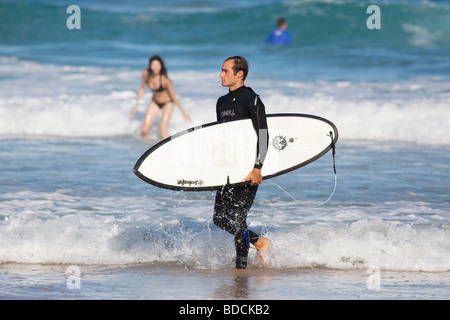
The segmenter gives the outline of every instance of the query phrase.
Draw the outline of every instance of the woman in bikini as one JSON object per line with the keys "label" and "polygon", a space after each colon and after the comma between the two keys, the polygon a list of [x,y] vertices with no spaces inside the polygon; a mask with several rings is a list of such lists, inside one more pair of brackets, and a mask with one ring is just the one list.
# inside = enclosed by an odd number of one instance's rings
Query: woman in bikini
{"label": "woman in bikini", "polygon": [[168,137],[168,130],[169,122],[173,109],[173,103],[176,103],[185,119],[190,122],[190,117],[183,110],[179,101],[176,96],[171,82],[168,76],[162,59],[158,56],[153,56],[149,62],[149,68],[142,71],[142,81],[140,89],[139,89],[136,102],[130,114],[130,118],[133,118],[137,109],[139,102],[145,91],[146,84],[149,87],[153,94],[153,98],[147,110],[141,132],[142,137],[146,137],[148,134],[157,117],[160,109],[163,111],[162,118],[160,124],[160,133],[162,138],[164,139]]}

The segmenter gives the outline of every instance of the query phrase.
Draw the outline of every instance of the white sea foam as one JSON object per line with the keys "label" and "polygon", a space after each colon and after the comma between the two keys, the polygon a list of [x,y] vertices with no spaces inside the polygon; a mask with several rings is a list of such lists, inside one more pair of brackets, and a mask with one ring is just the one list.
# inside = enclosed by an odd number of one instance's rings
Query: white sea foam
{"label": "white sea foam", "polygon": [[[135,101],[140,82],[140,72],[123,69],[47,65],[10,58],[2,58],[0,72],[2,83],[0,91],[0,137],[22,136],[51,136],[76,137],[138,135],[145,110],[151,98],[148,90],[141,101],[136,117],[130,121],[129,114]],[[340,82],[288,82],[250,78],[247,83],[260,94],[266,106],[267,113],[292,112],[314,114],[328,119],[337,125],[342,140],[402,141],[434,145],[450,145],[449,109],[450,97],[445,79],[435,78],[424,78],[392,83]],[[183,107],[191,116],[192,122],[185,122],[175,105],[170,131],[174,133],[199,124],[215,121],[215,103],[218,96],[225,94],[226,90],[220,87],[218,74],[189,71],[178,71],[170,74]]]}
{"label": "white sea foam", "polygon": [[[212,225],[210,220],[212,199],[168,197],[131,197],[81,198],[71,195],[65,190],[48,193],[25,191],[12,194],[4,194],[0,203],[1,220],[0,227],[0,263],[78,264],[82,265],[152,263],[175,263],[198,269],[215,269],[228,268],[233,265],[234,251],[232,240],[228,234]],[[277,269],[321,267],[341,269],[364,269],[375,264],[384,270],[431,271],[450,271],[450,230],[444,226],[423,227],[423,218],[391,219],[372,218],[364,213],[353,209],[352,214],[339,212],[325,220],[311,224],[300,215],[290,215],[289,210],[275,210],[270,206],[259,210],[261,217],[249,216],[250,227],[259,232],[266,218],[274,214],[278,219],[269,218],[275,230],[264,235],[273,240],[273,253],[268,261],[268,267]],[[259,265],[255,250],[251,248],[249,257],[251,265]],[[181,217],[179,212],[183,205],[185,214]],[[343,223],[342,214],[351,222]],[[190,201],[195,201],[195,212],[192,208]]]}
{"label": "white sea foam", "polygon": [[298,227],[288,234],[281,233],[273,234],[274,252],[270,265],[276,268],[323,267],[341,269],[365,269],[374,264],[384,270],[431,271],[450,271],[448,243],[450,239],[449,229],[441,228],[416,228],[411,224],[396,222],[389,222],[378,219],[369,220],[360,220],[341,227],[336,227],[316,225]]}
{"label": "white sea foam", "polygon": [[431,33],[426,27],[419,25],[415,25],[408,23],[404,23],[400,25],[404,31],[413,35],[411,42],[412,45],[420,47],[434,47],[434,41],[440,37],[442,32],[436,31]]}

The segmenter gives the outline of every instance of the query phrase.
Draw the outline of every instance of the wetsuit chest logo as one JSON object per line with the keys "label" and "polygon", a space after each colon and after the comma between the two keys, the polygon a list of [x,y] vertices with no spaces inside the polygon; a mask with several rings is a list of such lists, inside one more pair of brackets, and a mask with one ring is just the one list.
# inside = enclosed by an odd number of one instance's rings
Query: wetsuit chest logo
{"label": "wetsuit chest logo", "polygon": [[226,110],[221,112],[221,117],[233,117],[237,114],[235,114],[235,110],[233,109],[229,110]]}

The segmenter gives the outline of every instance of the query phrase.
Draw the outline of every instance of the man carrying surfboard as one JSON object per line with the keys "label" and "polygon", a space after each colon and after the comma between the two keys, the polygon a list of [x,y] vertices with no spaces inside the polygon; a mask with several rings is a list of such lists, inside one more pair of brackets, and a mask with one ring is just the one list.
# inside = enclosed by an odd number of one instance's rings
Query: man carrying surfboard
{"label": "man carrying surfboard", "polygon": [[250,88],[244,85],[245,80],[248,73],[248,63],[244,57],[234,56],[225,60],[222,66],[220,77],[223,86],[229,88],[229,92],[218,99],[216,107],[217,121],[224,121],[241,118],[250,118],[257,135],[257,143],[254,167],[242,181],[247,183],[241,186],[225,185],[222,190],[217,191],[215,201],[213,221],[220,228],[234,235],[236,251],[236,269],[246,269],[249,246],[254,245],[262,262],[264,262],[264,254],[271,245],[271,241],[259,235],[247,228],[247,215],[253,203],[259,185],[262,181],[261,169],[267,152],[268,134],[265,107],[257,94]]}

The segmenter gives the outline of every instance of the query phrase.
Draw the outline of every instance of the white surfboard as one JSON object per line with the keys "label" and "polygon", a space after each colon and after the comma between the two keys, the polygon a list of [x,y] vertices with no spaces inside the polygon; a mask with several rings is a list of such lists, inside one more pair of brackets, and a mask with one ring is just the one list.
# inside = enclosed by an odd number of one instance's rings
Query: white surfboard
{"label": "white surfboard", "polygon": [[[175,190],[196,191],[215,190],[220,189],[227,183],[235,185],[241,185],[243,180],[252,169],[255,164],[257,136],[250,119],[241,119],[224,122],[215,122],[192,128],[179,133],[165,139],[151,147],[137,162],[133,170],[136,175],[143,180],[158,187]],[[316,160],[328,152],[338,140],[338,131],[334,124],[327,120],[318,116],[301,114],[273,114],[267,116],[269,140],[267,153],[262,170],[263,179],[274,177],[304,166]]]}

